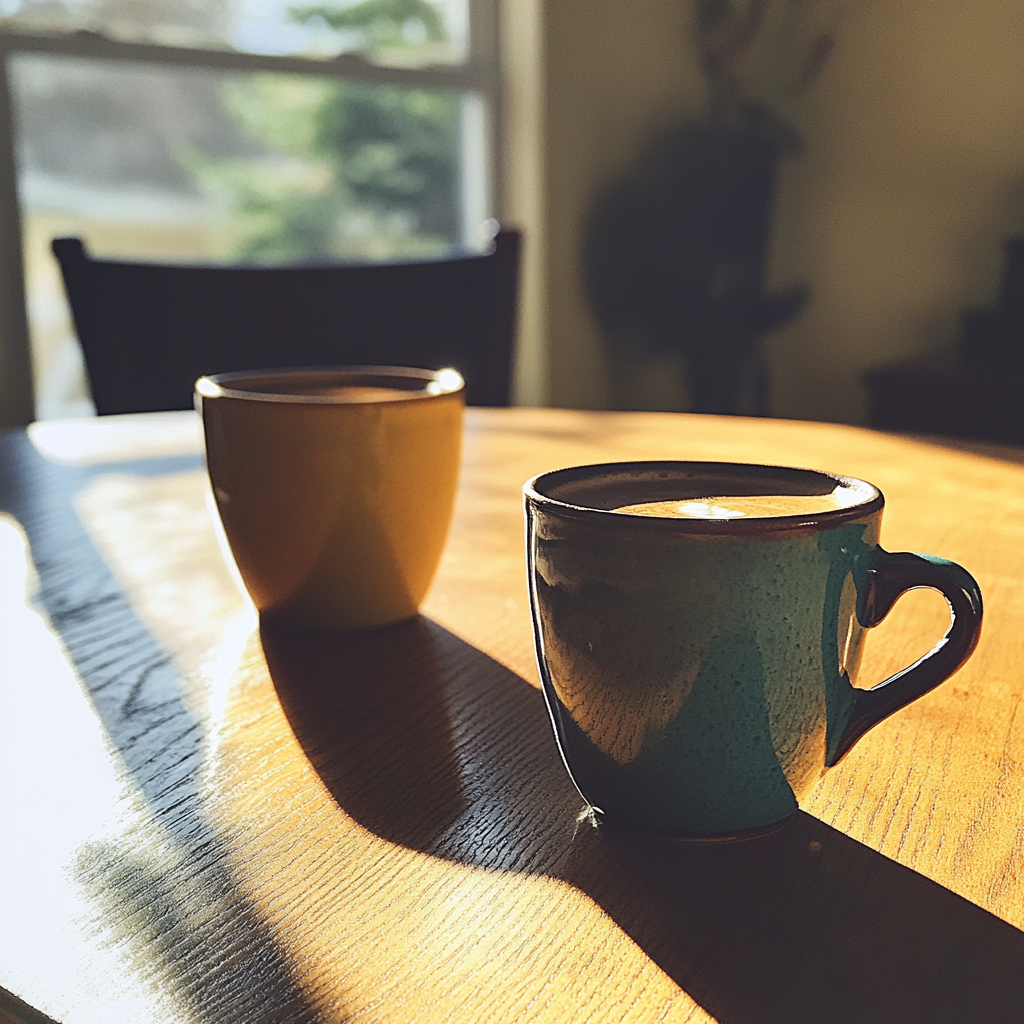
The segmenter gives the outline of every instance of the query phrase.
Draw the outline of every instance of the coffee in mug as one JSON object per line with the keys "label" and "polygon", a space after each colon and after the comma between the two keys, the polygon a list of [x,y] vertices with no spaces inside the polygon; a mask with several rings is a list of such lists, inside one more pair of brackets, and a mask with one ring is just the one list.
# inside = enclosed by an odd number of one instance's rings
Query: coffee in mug
{"label": "coffee in mug", "polygon": [[[972,653],[980,631],[982,604],[976,582],[962,567],[937,557],[887,552],[878,544],[884,496],[868,482],[805,470],[740,464],[638,462],[578,467],[542,474],[525,484],[529,576],[536,645],[543,687],[561,753],[575,784],[598,818],[627,828],[685,838],[729,838],[776,827],[797,809],[797,802],[872,726],[948,678]],[[881,621],[900,594],[917,586],[938,589],[949,603],[953,619],[945,639],[920,661],[870,690],[855,688],[865,630]]]}
{"label": "coffee in mug", "polygon": [[843,508],[842,495],[729,495],[678,498],[623,506],[612,510],[616,512],[665,518],[711,519],[764,518],[782,516],[814,514]]}
{"label": "coffee in mug", "polygon": [[203,416],[208,468],[217,508],[242,580],[262,616],[267,622],[318,629],[355,629],[381,625],[413,616],[427,592],[443,550],[454,502],[460,457],[464,400],[462,377],[453,369],[437,371],[395,367],[344,367],[225,373],[199,379],[196,386],[197,405]]}

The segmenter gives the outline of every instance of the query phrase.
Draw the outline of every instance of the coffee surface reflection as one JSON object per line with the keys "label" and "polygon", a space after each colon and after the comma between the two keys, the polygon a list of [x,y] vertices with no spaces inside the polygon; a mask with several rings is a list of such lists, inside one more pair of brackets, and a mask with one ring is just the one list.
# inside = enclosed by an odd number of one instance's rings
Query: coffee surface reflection
{"label": "coffee surface reflection", "polygon": [[665,518],[708,519],[766,518],[799,515],[816,515],[847,507],[850,503],[846,494],[837,490],[827,494],[813,495],[730,495],[655,501],[620,506],[612,510],[620,513]]}

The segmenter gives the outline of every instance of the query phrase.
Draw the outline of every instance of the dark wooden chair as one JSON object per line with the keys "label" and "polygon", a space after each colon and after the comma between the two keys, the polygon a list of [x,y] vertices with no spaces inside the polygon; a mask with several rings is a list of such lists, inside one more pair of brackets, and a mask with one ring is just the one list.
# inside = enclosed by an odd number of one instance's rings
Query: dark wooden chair
{"label": "dark wooden chair", "polygon": [[407,365],[431,368],[454,366],[464,375],[469,404],[502,406],[509,403],[521,239],[518,231],[502,230],[491,253],[419,262],[287,266],[283,267],[168,265],[92,259],[79,238],[56,238],[51,245],[60,265],[98,414],[191,409],[194,380],[205,374],[238,370],[321,365]]}

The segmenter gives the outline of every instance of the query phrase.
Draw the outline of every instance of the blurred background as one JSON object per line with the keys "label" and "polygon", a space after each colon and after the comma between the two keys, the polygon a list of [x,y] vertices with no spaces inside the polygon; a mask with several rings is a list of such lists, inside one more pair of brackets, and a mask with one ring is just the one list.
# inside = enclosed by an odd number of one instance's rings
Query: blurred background
{"label": "blurred background", "polygon": [[[484,244],[480,226],[489,216],[485,183],[471,178],[486,173],[486,161],[466,147],[484,147],[480,98],[463,90],[401,87],[401,69],[466,62],[466,0],[374,0],[353,4],[303,5],[269,0],[17,0],[6,3],[5,27],[14,38],[7,62],[16,136],[16,168],[37,416],[85,414],[91,405],[50,239],[78,234],[95,255],[193,262],[304,262],[340,258],[369,259],[422,258]],[[336,55],[356,51],[381,68],[397,68],[397,82],[347,80],[339,77],[219,68],[217,54],[234,52],[301,57],[324,69]],[[75,42],[92,36],[118,41],[127,60],[74,55]],[[18,32],[64,40],[70,53],[18,52]],[[209,52],[212,66],[176,66],[146,46]]]}
{"label": "blurred background", "polygon": [[1007,405],[1007,426],[978,429],[1011,441],[1024,399],[1010,240],[1024,228],[1024,12],[1010,0],[447,0],[0,0],[0,26],[8,73],[36,415],[72,415],[90,405],[49,239],[80,234],[95,254],[164,260],[269,262],[420,257],[486,246],[496,219],[524,228],[526,243],[516,380],[518,402],[590,408],[704,409],[970,434],[971,427],[882,421],[907,409],[970,401]]}

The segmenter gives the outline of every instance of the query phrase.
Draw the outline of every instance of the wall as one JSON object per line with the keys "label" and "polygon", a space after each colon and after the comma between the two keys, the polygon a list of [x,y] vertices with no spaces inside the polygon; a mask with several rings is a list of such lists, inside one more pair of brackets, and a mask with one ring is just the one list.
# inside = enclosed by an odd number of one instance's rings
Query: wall
{"label": "wall", "polygon": [[839,46],[798,116],[809,146],[804,157],[785,170],[778,209],[775,272],[779,281],[810,280],[815,290],[814,302],[800,321],[770,343],[775,383],[774,410],[777,415],[864,422],[865,400],[860,377],[866,368],[925,353],[937,353],[954,342],[962,307],[993,301],[1002,263],[1000,240],[1006,234],[1024,230],[1024,8],[1015,0],[879,0],[861,1],[838,26]]}
{"label": "wall", "polygon": [[549,403],[549,384],[547,334],[547,296],[545,183],[546,171],[545,63],[546,55],[542,0],[502,0],[499,11],[502,87],[500,119],[501,135],[501,156],[500,179],[496,205],[499,219],[524,230],[521,270],[516,360],[513,384],[513,401],[520,405],[541,406]]}
{"label": "wall", "polygon": [[[676,0],[509,0],[503,9],[503,70],[509,83],[505,103],[505,216],[526,228],[528,253],[518,396],[526,405],[543,402],[572,407],[600,407],[605,401],[605,381],[600,341],[583,294],[579,265],[580,236],[594,195],[609,181],[628,168],[649,132],[684,108],[696,109],[701,93],[699,74],[689,61],[685,38],[689,21],[689,6]],[[530,181],[539,189],[538,205],[532,209],[527,196]],[[531,83],[528,65],[532,59],[536,78]]]}
{"label": "wall", "polygon": [[[780,188],[772,275],[777,284],[810,281],[814,301],[797,323],[768,342],[773,378],[773,410],[777,415],[861,422],[866,415],[861,373],[867,368],[951,345],[962,307],[992,301],[1001,265],[1000,238],[1024,227],[1024,8],[1015,0],[852,0],[838,26],[839,43],[820,80],[791,113],[806,135],[807,152],[784,167]],[[649,132],[667,119],[699,108],[702,84],[685,37],[691,6],[679,0],[510,0],[509,7],[534,11],[535,117],[526,127],[537,151],[532,165],[544,199],[535,216],[533,328],[528,344],[529,372],[520,381],[523,401],[598,407],[608,400],[599,336],[583,297],[579,269],[580,236],[597,191],[631,165]],[[653,387],[665,375],[656,367],[647,377]]]}
{"label": "wall", "polygon": [[684,109],[697,109],[702,93],[701,79],[688,54],[689,6],[674,0],[647,0],[625,3],[620,0],[548,0],[546,7],[547,83],[547,129],[548,333],[551,396],[555,404],[582,407],[602,406],[607,398],[599,337],[586,305],[580,276],[579,257],[581,233],[593,199],[598,190],[630,167],[649,133]]}

